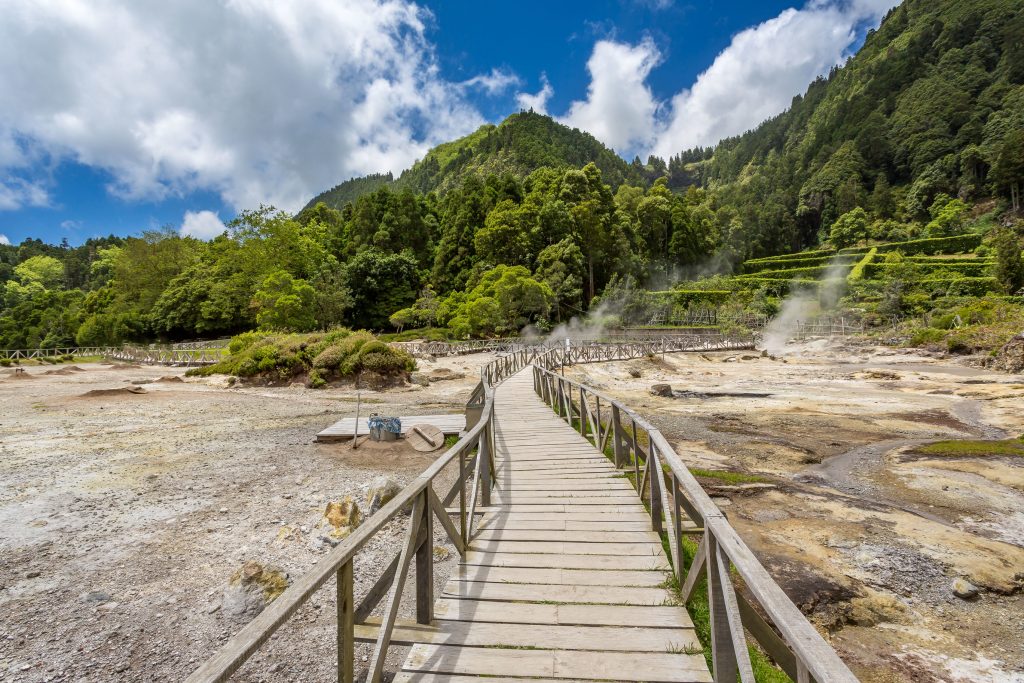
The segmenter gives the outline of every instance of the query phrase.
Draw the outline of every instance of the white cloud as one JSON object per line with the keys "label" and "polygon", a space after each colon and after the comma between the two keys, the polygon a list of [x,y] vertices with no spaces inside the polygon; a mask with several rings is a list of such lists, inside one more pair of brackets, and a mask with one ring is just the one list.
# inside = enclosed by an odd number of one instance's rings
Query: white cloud
{"label": "white cloud", "polygon": [[878,23],[885,11],[897,4],[896,0],[855,0],[845,5],[815,0],[801,10],[787,9],[776,17],[736,34],[731,43],[699,77],[691,88],[675,95],[666,109],[667,118],[654,124],[660,129],[651,153],[666,157],[695,146],[711,145],[725,137],[742,133],[786,109],[794,96],[805,91],[809,82],[844,61],[856,36],[856,28],[863,22]]}
{"label": "white cloud", "polygon": [[0,234],[0,245],[10,245],[11,243],[9,239],[6,235],[2,234]]}
{"label": "white cloud", "polygon": [[[28,206],[47,206],[50,202],[49,194],[42,184],[11,175],[6,178],[0,178],[0,210],[16,210]],[[4,172],[4,168],[0,166],[0,172]]]}
{"label": "white cloud", "polygon": [[226,228],[217,213],[207,210],[203,210],[196,212],[186,210],[180,231],[183,236],[189,236],[204,240],[210,240],[224,232]]}
{"label": "white cloud", "polygon": [[650,72],[661,60],[660,52],[649,37],[635,46],[608,40],[597,41],[587,65],[591,78],[586,101],[573,101],[567,114],[559,120],[564,123],[587,131],[621,153],[649,143],[654,132],[653,126],[657,103],[646,81]]}
{"label": "white cloud", "polygon": [[553,89],[545,73],[541,73],[541,78],[542,88],[536,93],[517,92],[516,97],[517,105],[522,110],[532,110],[537,113],[542,114],[547,114],[547,102],[553,94]]}
{"label": "white cloud", "polygon": [[513,73],[505,70],[495,68],[488,74],[481,74],[467,80],[461,84],[465,87],[478,87],[482,89],[490,95],[498,95],[513,87],[520,85],[521,81],[519,77]]}
{"label": "white cloud", "polygon": [[[484,119],[465,99],[466,86],[440,77],[433,47],[425,36],[427,12],[408,0],[196,0],[119,2],[100,0],[84,4],[71,0],[7,0],[0,26],[0,92],[18,95],[0,98],[0,179],[27,165],[27,149],[37,150],[55,162],[72,160],[106,170],[114,177],[109,190],[125,198],[159,199],[201,189],[217,191],[228,204],[243,209],[266,203],[295,210],[314,193],[354,174],[404,169],[434,145],[474,130]],[[48,202],[43,185],[0,181],[0,209]],[[495,71],[471,82],[495,93],[516,83],[509,73]]]}
{"label": "white cloud", "polygon": [[[788,9],[772,19],[738,33],[689,89],[682,90],[666,101],[657,101],[647,84],[648,75],[661,61],[660,51],[649,37],[634,45],[607,40],[597,41],[587,65],[592,76],[586,100],[573,102],[561,122],[586,130],[624,156],[653,153],[665,158],[692,147],[711,145],[725,137],[740,134],[788,108],[794,95],[802,93],[814,78],[846,60],[859,28],[866,23],[876,24],[898,0],[810,0],[803,9]],[[672,3],[653,0],[646,4],[663,7]]]}

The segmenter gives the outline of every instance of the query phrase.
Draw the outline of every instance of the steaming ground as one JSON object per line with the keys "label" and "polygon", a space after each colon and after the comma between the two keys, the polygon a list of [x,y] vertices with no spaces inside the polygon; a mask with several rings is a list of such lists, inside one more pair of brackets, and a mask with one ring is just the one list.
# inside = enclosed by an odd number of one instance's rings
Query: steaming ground
{"label": "steaming ground", "polygon": [[[661,429],[692,468],[746,472],[762,480],[730,486],[712,478],[701,478],[740,533],[794,601],[802,607],[863,681],[1024,681],[1024,474],[1021,458],[928,458],[908,453],[915,445],[944,438],[1000,438],[1024,434],[1024,377],[990,373],[931,357],[872,347],[827,347],[822,341],[790,349],[785,361],[745,353],[671,354],[662,359],[576,366],[566,373],[625,401]],[[960,577],[981,588],[981,595],[970,601],[953,596],[951,583]],[[653,397],[648,391],[655,382],[693,393],[675,398]]]}

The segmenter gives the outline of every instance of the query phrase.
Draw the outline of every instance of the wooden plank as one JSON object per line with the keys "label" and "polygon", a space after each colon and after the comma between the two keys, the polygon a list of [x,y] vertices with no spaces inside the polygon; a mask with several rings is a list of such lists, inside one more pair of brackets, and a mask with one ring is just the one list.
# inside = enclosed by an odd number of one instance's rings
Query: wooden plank
{"label": "wooden plank", "polygon": [[442,620],[506,623],[593,626],[601,625],[616,626],[634,626],[655,628],[686,629],[693,628],[692,621],[684,609],[676,606],[640,606],[520,603],[452,599],[441,597],[435,605],[435,619]]}
{"label": "wooden plank", "polygon": [[562,650],[525,650],[517,649],[457,647],[421,644],[413,647],[402,670],[421,672],[480,675],[484,676],[501,675],[514,671],[522,676],[538,676],[558,679],[573,678],[596,678],[619,681],[676,682],[708,682],[712,680],[701,655],[662,653],[581,652]]}
{"label": "wooden plank", "polygon": [[473,539],[470,544],[470,550],[482,552],[499,552],[509,554],[540,554],[627,555],[655,556],[663,552],[660,543],[643,542],[609,543],[590,543],[527,541],[513,541]]}
{"label": "wooden plank", "polygon": [[616,491],[616,495],[608,496],[552,496],[548,497],[542,496],[519,495],[508,493],[496,493],[492,497],[492,505],[564,505],[587,506],[595,505],[600,506],[633,506],[638,504],[637,497]]}
{"label": "wooden plank", "polygon": [[[536,648],[589,651],[667,652],[701,648],[700,643],[693,629],[646,628],[642,627],[521,624],[505,624],[486,622],[439,621],[433,626],[418,625],[413,622],[401,622],[396,625],[391,641],[397,645],[429,644],[480,647]],[[378,629],[379,620],[356,627],[356,639],[360,642],[372,642]]]}
{"label": "wooden plank", "polygon": [[507,567],[528,567],[585,569],[668,570],[670,566],[665,556],[638,555],[557,554],[486,552],[471,550],[466,553],[465,564]]}
{"label": "wooden plank", "polygon": [[474,581],[504,583],[526,583],[589,586],[600,586],[604,585],[617,586],[654,587],[664,585],[668,574],[659,571],[621,570],[583,570],[548,568],[514,568],[458,565],[449,579],[453,581]]}
{"label": "wooden plank", "polygon": [[598,546],[609,543],[633,543],[644,542],[654,545],[660,546],[660,538],[652,531],[647,530],[637,531],[607,531],[523,530],[500,528],[480,529],[474,539],[478,541],[534,541],[557,542],[590,543]]}
{"label": "wooden plank", "polygon": [[447,597],[465,599],[497,601],[574,603],[620,605],[662,605],[671,601],[671,594],[662,588],[610,586],[595,586],[528,584],[516,584],[495,582],[449,581],[441,593]]}
{"label": "wooden plank", "polygon": [[501,487],[502,491],[515,493],[520,492],[535,492],[554,491],[565,492],[570,491],[574,492],[585,491],[606,491],[611,490],[635,493],[629,482],[624,479],[584,480],[577,484],[572,484],[544,481],[519,482],[514,478],[509,482]]}
{"label": "wooden plank", "polygon": [[[521,520],[530,519],[534,520],[543,519],[563,519],[567,521],[647,521],[649,526],[649,517],[641,508],[625,507],[610,508],[606,507],[590,507],[582,509],[576,508],[565,510],[567,506],[557,505],[550,506],[522,506],[493,508],[486,511],[488,518],[499,519],[517,519]],[[546,510],[537,508],[555,508],[552,510]]]}
{"label": "wooden plank", "polygon": [[637,521],[583,521],[552,519],[506,519],[492,522],[482,521],[476,525],[478,529],[536,530],[593,531],[610,531],[614,532],[627,531],[650,531],[650,524],[648,520],[641,519]]}

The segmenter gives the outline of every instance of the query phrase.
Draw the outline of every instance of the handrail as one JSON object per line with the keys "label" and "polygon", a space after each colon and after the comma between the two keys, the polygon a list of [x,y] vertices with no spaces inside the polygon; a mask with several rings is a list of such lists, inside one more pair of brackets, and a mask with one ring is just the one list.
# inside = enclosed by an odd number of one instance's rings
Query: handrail
{"label": "handrail", "polygon": [[[744,633],[746,629],[794,681],[853,682],[858,680],[762,566],[657,428],[631,409],[602,392],[556,373],[556,369],[582,358],[587,363],[586,349],[554,349],[533,360],[534,388],[543,401],[583,435],[604,453],[610,442],[616,468],[632,467],[638,494],[649,501],[654,531],[667,532],[674,572],[682,588],[683,602],[690,603],[700,577],[707,577],[711,619],[713,672],[715,681],[727,682],[754,680]],[[703,534],[690,566],[683,572],[681,548],[684,534]],[[733,586],[730,564],[774,626],[774,630]],[[684,526],[683,512],[695,526]]]}
{"label": "handrail", "polygon": [[[421,474],[287,589],[186,679],[187,683],[212,683],[228,680],[333,574],[338,579],[338,679],[343,683],[354,681],[355,626],[387,595],[384,617],[376,631],[376,646],[369,664],[368,682],[377,683],[382,679],[384,662],[396,623],[398,607],[410,563],[415,555],[417,567],[416,595],[418,623],[429,624],[433,617],[433,553],[431,523],[436,516],[461,555],[465,553],[472,534],[477,498],[485,506],[490,504],[490,493],[494,478],[494,388],[500,381],[529,364],[522,361],[505,357],[493,360],[494,369],[481,375],[494,380],[482,383],[484,405],[480,421]],[[403,548],[357,607],[353,601],[352,564],[355,556],[367,541],[397,515],[399,511],[411,506],[412,510]],[[433,491],[434,479],[454,461],[459,462],[459,479],[443,499]],[[467,497],[466,455],[474,449],[476,453],[472,476],[472,494]],[[459,525],[452,524],[445,506],[459,497]]]}

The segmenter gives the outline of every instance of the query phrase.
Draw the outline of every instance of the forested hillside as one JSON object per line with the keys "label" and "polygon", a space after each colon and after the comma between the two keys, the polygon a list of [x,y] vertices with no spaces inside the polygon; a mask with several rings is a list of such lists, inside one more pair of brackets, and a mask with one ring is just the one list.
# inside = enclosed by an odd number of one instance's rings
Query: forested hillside
{"label": "forested hillside", "polygon": [[875,219],[904,222],[927,221],[934,199],[942,193],[969,203],[996,195],[1019,209],[1019,188],[1024,176],[1024,6],[1018,0],[908,0],[890,12],[877,31],[870,32],[861,50],[843,67],[812,83],[804,96],[795,98],[789,110],[748,133],[722,142],[713,150],[691,150],[669,161],[670,183],[676,189],[694,183],[713,190],[718,203],[732,211],[737,229],[725,236],[725,246],[738,254],[781,253],[819,243],[840,215],[861,206]]}
{"label": "forested hillside", "polygon": [[255,328],[302,331],[344,325],[359,328],[442,327],[455,336],[515,333],[530,322],[543,328],[587,309],[611,285],[620,293],[626,282],[661,290],[681,280],[731,270],[746,260],[793,252],[828,241],[829,248],[947,238],[973,231],[984,238],[979,256],[999,254],[998,266],[971,265],[993,286],[1013,294],[1020,285],[1020,188],[1024,181],[1024,6],[1014,0],[909,0],[889,14],[856,56],[794,100],[791,110],[714,148],[684,151],[668,161],[625,162],[591,136],[527,111],[435,149],[396,180],[383,174],[344,182],[293,216],[266,207],[241,213],[224,235],[206,243],[168,231],[91,241],[79,249],[30,241],[0,249],[0,347],[8,348],[219,336]]}
{"label": "forested hillside", "polygon": [[435,191],[442,193],[459,185],[470,175],[509,174],[522,178],[538,168],[581,168],[592,161],[602,173],[605,181],[614,189],[626,182],[637,184],[649,183],[665,173],[665,164],[644,167],[637,159],[630,165],[588,133],[559,124],[549,117],[529,112],[520,112],[510,116],[498,125],[485,125],[466,137],[438,146],[393,181],[390,174],[372,175],[347,181],[312,199],[306,208],[310,208],[321,202],[338,209],[359,196],[390,182],[394,189],[425,193]]}

